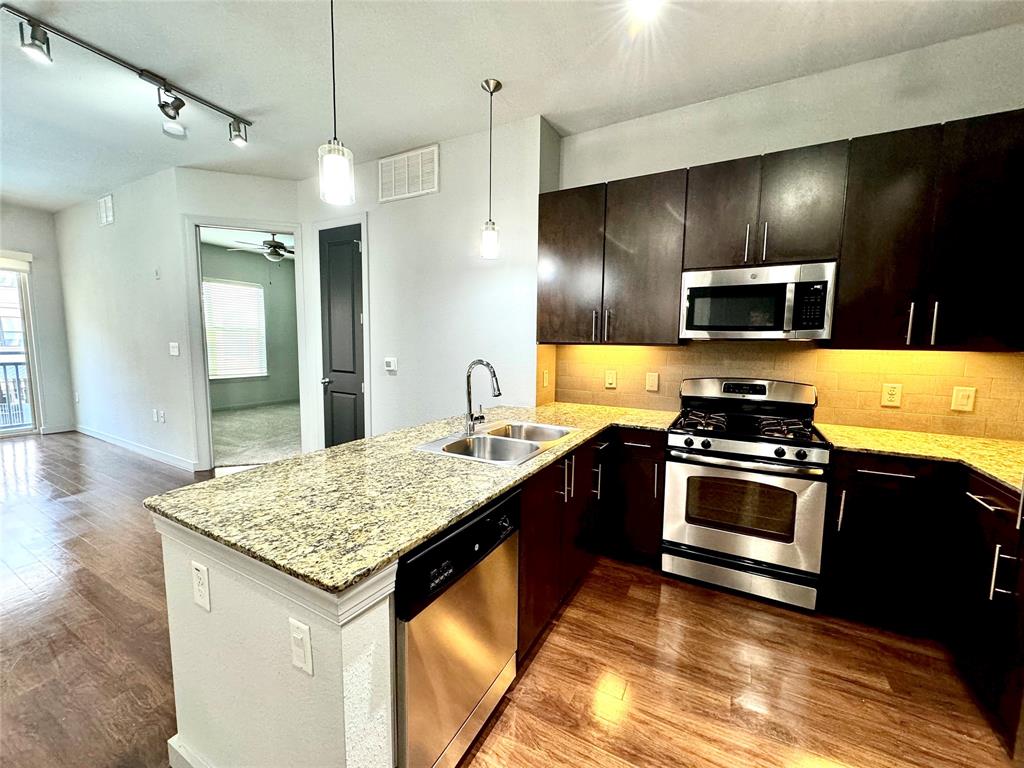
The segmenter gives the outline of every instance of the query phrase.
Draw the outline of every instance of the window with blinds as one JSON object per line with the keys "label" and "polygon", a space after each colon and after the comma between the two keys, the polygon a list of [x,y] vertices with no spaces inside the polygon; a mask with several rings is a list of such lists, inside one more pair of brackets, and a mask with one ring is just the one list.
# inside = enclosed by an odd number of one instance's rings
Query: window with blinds
{"label": "window with blinds", "polygon": [[262,285],[240,282],[204,279],[202,285],[202,293],[208,361],[209,379],[224,379],[267,376],[267,362],[265,326],[264,292]]}

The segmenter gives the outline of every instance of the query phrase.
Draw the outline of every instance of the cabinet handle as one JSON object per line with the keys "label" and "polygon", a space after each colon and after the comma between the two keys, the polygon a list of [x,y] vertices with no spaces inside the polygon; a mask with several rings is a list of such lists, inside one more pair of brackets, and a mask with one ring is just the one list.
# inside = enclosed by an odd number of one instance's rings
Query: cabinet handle
{"label": "cabinet handle", "polygon": [[1017,531],[1021,529],[1022,517],[1024,517],[1024,476],[1022,476],[1022,489],[1018,507],[1016,526]]}
{"label": "cabinet handle", "polygon": [[628,447],[648,449],[652,447],[650,444],[644,444],[632,442],[624,442],[623,445]]}
{"label": "cabinet handle", "polygon": [[602,480],[602,465],[598,464],[597,468],[594,470],[597,474],[597,485],[596,489],[592,492],[596,494],[597,500],[601,500]]}
{"label": "cabinet handle", "polygon": [[764,223],[764,232],[763,243],[762,258],[762,262],[766,261],[767,242],[768,232],[768,223],[767,219]]}
{"label": "cabinet handle", "polygon": [[939,310],[939,302],[935,301],[933,309],[933,315],[930,342],[933,347],[936,343],[937,325]]}
{"label": "cabinet handle", "polygon": [[592,331],[591,338],[592,342],[597,342],[597,326],[598,310],[592,310]]}
{"label": "cabinet handle", "polygon": [[996,588],[999,561],[1002,559],[1011,560],[1016,560],[1017,558],[1007,555],[1001,554],[1001,543],[995,546],[988,599],[992,602],[995,594],[1012,595],[1016,595],[1015,591],[998,588]]}
{"label": "cabinet handle", "polygon": [[862,474],[903,479],[917,479],[917,476],[912,474],[895,473],[861,469],[857,469],[856,472]]}
{"label": "cabinet handle", "polygon": [[575,480],[575,454],[571,456],[570,484],[569,489],[569,494],[571,498],[574,498]]}
{"label": "cabinet handle", "polygon": [[658,492],[659,470],[659,464],[655,463],[654,468],[654,484],[653,495],[654,499],[658,499]]}
{"label": "cabinet handle", "polygon": [[748,261],[749,235],[750,235],[750,225],[748,222],[746,225],[744,252],[743,262],[745,265]]}
{"label": "cabinet handle", "polygon": [[840,506],[839,510],[838,519],[837,532],[841,532],[844,516],[845,507],[847,491],[844,489],[841,493]]}
{"label": "cabinet handle", "polygon": [[611,312],[607,307],[604,311],[603,341],[608,342],[610,333],[609,330],[609,319]]}
{"label": "cabinet handle", "polygon": [[569,461],[567,458],[563,465],[563,491],[556,491],[556,495],[561,495],[567,504],[569,500]]}
{"label": "cabinet handle", "polygon": [[908,324],[906,338],[906,346],[911,346],[912,331],[915,309],[915,302],[911,302],[910,304]]}
{"label": "cabinet handle", "polygon": [[996,507],[991,505],[985,501],[984,497],[983,497],[967,492],[966,496],[976,502],[990,512],[1001,512],[999,511],[1008,512],[1012,510],[1002,507]]}

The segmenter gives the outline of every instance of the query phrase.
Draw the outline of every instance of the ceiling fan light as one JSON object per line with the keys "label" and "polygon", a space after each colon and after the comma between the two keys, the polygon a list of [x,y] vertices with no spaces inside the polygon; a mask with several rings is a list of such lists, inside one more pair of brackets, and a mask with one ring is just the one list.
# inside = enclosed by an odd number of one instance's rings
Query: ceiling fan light
{"label": "ceiling fan light", "polygon": [[39,24],[29,22],[29,35],[26,39],[24,22],[19,22],[19,28],[21,39],[21,49],[31,58],[39,63],[52,64],[52,59],[48,34]]}
{"label": "ceiling fan light", "polygon": [[229,124],[229,141],[237,147],[243,147],[247,145],[247,132],[245,124],[238,119],[234,119]]}
{"label": "ceiling fan light", "polygon": [[349,205],[355,202],[354,175],[354,161],[352,152],[335,138],[318,148],[320,199],[331,205]]}

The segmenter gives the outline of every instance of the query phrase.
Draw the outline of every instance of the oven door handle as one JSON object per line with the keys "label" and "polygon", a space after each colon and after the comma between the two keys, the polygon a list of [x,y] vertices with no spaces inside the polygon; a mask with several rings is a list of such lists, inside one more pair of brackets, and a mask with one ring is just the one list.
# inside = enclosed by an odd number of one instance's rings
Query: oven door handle
{"label": "oven door handle", "polygon": [[803,476],[821,477],[826,473],[822,468],[785,465],[771,462],[751,462],[703,455],[697,456],[673,450],[668,450],[670,457],[700,464],[753,471],[767,471],[784,474]]}

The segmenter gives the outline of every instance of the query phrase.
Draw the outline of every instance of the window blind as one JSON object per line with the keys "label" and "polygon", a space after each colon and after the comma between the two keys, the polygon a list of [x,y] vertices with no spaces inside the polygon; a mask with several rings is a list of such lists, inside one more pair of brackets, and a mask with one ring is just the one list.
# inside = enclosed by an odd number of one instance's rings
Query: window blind
{"label": "window blind", "polygon": [[258,284],[219,280],[203,279],[202,287],[209,379],[222,379],[267,376],[264,296],[263,287]]}

